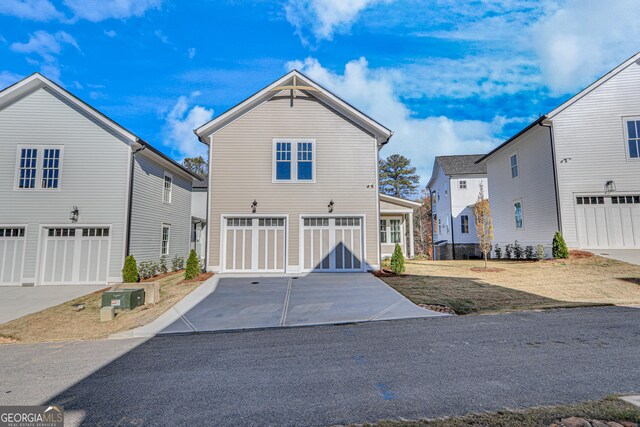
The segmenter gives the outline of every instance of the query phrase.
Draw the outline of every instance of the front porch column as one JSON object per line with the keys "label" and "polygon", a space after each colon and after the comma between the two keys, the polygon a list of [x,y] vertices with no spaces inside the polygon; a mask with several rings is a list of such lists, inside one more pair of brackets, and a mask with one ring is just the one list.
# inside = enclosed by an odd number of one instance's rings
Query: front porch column
{"label": "front porch column", "polygon": [[409,256],[410,258],[414,258],[415,254],[414,253],[414,229],[413,216],[413,212],[408,213],[409,221]]}

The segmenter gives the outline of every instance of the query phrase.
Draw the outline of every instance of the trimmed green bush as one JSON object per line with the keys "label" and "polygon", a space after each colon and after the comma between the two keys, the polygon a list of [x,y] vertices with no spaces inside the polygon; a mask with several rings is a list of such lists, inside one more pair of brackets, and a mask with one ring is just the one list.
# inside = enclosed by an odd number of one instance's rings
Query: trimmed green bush
{"label": "trimmed green bush", "polygon": [[190,280],[198,276],[201,272],[199,261],[197,254],[195,250],[191,250],[188,258],[186,263],[185,278],[186,280]]}
{"label": "trimmed green bush", "polygon": [[512,259],[513,245],[509,244],[506,244],[505,247],[505,259]]}
{"label": "trimmed green bush", "polygon": [[517,259],[521,259],[523,255],[523,251],[521,246],[517,239],[514,243],[513,248],[514,257]]}
{"label": "trimmed green bush", "polygon": [[395,275],[399,275],[405,273],[404,256],[402,250],[399,244],[396,244],[393,254],[391,258],[391,269]]}
{"label": "trimmed green bush", "polygon": [[554,236],[552,254],[554,258],[559,258],[564,259],[569,258],[569,252],[563,237],[561,233],[557,231]]}
{"label": "trimmed green bush", "polygon": [[122,271],[123,283],[136,283],[139,281],[139,277],[137,265],[135,258],[131,255],[126,257]]}
{"label": "trimmed green bush", "polygon": [[545,259],[545,250],[543,245],[542,244],[538,244],[537,247],[537,254],[536,254],[538,262],[539,261],[541,261]]}
{"label": "trimmed green bush", "polygon": [[159,263],[159,270],[160,274],[163,274],[168,272],[167,262],[167,258],[166,255],[162,255],[160,258]]}
{"label": "trimmed green bush", "polygon": [[501,259],[502,257],[502,249],[497,243],[494,248],[495,258],[497,259]]}
{"label": "trimmed green bush", "polygon": [[525,248],[524,255],[526,259],[530,260],[534,259],[534,249],[532,245],[527,245]]}
{"label": "trimmed green bush", "polygon": [[176,254],[172,260],[172,271],[176,272],[184,268],[184,258],[177,255]]}

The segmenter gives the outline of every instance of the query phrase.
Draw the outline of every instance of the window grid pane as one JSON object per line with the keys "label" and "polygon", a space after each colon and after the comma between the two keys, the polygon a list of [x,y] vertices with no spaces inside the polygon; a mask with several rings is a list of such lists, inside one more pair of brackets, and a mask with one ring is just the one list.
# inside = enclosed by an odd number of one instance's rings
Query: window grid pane
{"label": "window grid pane", "polygon": [[60,155],[60,149],[44,149],[43,163],[42,172],[42,188],[58,188],[59,167]]}
{"label": "window grid pane", "polygon": [[462,215],[461,218],[461,233],[465,234],[469,233],[469,220],[467,215]]}
{"label": "window grid pane", "polygon": [[37,149],[33,148],[23,148],[21,151],[19,175],[19,181],[18,186],[25,189],[30,188],[35,188],[37,167]]}
{"label": "window grid pane", "polygon": [[515,216],[516,228],[523,228],[522,209],[521,203],[519,203],[521,202],[515,203]]}
{"label": "window grid pane", "polygon": [[387,224],[386,220],[381,220],[380,223],[380,242],[383,243],[387,243]]}
{"label": "window grid pane", "polygon": [[390,220],[390,237],[391,243],[400,243],[401,241],[400,220]]}
{"label": "window grid pane", "polygon": [[277,142],[276,145],[276,180],[291,180],[291,142]]}
{"label": "window grid pane", "polygon": [[165,175],[164,179],[163,198],[163,202],[165,203],[169,203],[171,202],[172,182],[172,177],[167,175]]}
{"label": "window grid pane", "polygon": [[168,255],[168,251],[169,235],[170,231],[168,226],[163,226],[162,231],[162,241],[161,254],[164,255]]}
{"label": "window grid pane", "polygon": [[627,120],[628,138],[628,146],[629,154],[630,158],[640,158],[640,121],[636,120]]}

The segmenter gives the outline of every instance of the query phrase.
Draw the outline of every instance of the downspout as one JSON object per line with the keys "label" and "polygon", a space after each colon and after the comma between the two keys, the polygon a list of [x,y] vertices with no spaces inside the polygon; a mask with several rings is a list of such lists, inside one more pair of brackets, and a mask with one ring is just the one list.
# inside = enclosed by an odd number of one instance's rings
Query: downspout
{"label": "downspout", "polygon": [[429,204],[431,208],[430,220],[431,228],[431,238],[432,244],[431,242],[432,256],[432,261],[435,261],[435,252],[434,231],[434,226],[435,228],[433,209],[433,194],[431,188],[429,188]]}
{"label": "downspout", "polygon": [[131,232],[132,210],[133,195],[134,183],[134,176],[135,154],[145,149],[146,147],[145,145],[141,145],[141,147],[136,150],[132,150],[131,157],[130,175],[129,192],[128,208],[127,217],[127,223],[125,253],[125,257],[130,255],[130,244]]}
{"label": "downspout", "polygon": [[562,227],[560,206],[559,193],[559,189],[557,175],[557,167],[553,135],[552,126],[543,124],[540,120],[539,126],[545,127],[549,129],[549,133],[551,146],[552,160],[553,172],[554,186],[555,194],[556,208],[558,231],[562,232]]}
{"label": "downspout", "polygon": [[450,208],[451,232],[452,250],[453,261],[454,260],[456,260],[455,247],[455,239],[454,235],[455,233],[454,220],[452,206],[452,196],[451,177],[449,175],[449,185],[448,192],[449,190]]}
{"label": "downspout", "polygon": [[[205,237],[204,262],[204,269],[206,273],[208,262],[208,243],[210,234],[209,213],[209,205],[210,201],[209,197],[210,187],[210,177],[211,173],[209,161],[207,163],[207,168],[208,172],[206,180],[207,180],[206,203],[206,211],[205,215],[206,215],[205,221],[206,227]],[[209,160],[209,151],[208,151],[207,156],[207,160]],[[212,148],[209,144],[208,146],[208,150]]]}

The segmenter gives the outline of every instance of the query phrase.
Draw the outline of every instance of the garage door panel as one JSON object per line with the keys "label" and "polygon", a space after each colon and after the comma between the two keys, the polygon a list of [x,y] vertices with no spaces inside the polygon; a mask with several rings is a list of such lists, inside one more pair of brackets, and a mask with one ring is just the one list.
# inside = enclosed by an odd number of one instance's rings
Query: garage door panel
{"label": "garage door panel", "polygon": [[360,218],[354,217],[318,218],[309,217],[303,219],[303,229],[301,245],[303,249],[303,271],[353,271],[362,269],[362,222]]}
{"label": "garage door panel", "polygon": [[263,271],[267,272],[284,271],[285,267],[286,246],[285,219],[281,217],[272,218],[225,218],[226,251],[223,255],[225,271],[249,271],[254,272]]}
{"label": "garage door panel", "polygon": [[577,196],[576,201],[576,219],[578,240],[580,248],[593,249],[640,248],[640,197],[636,196]]}
{"label": "garage door panel", "polygon": [[0,236],[0,284],[19,284],[21,281],[25,245],[24,230],[23,226],[15,228],[2,228],[2,236]]}

